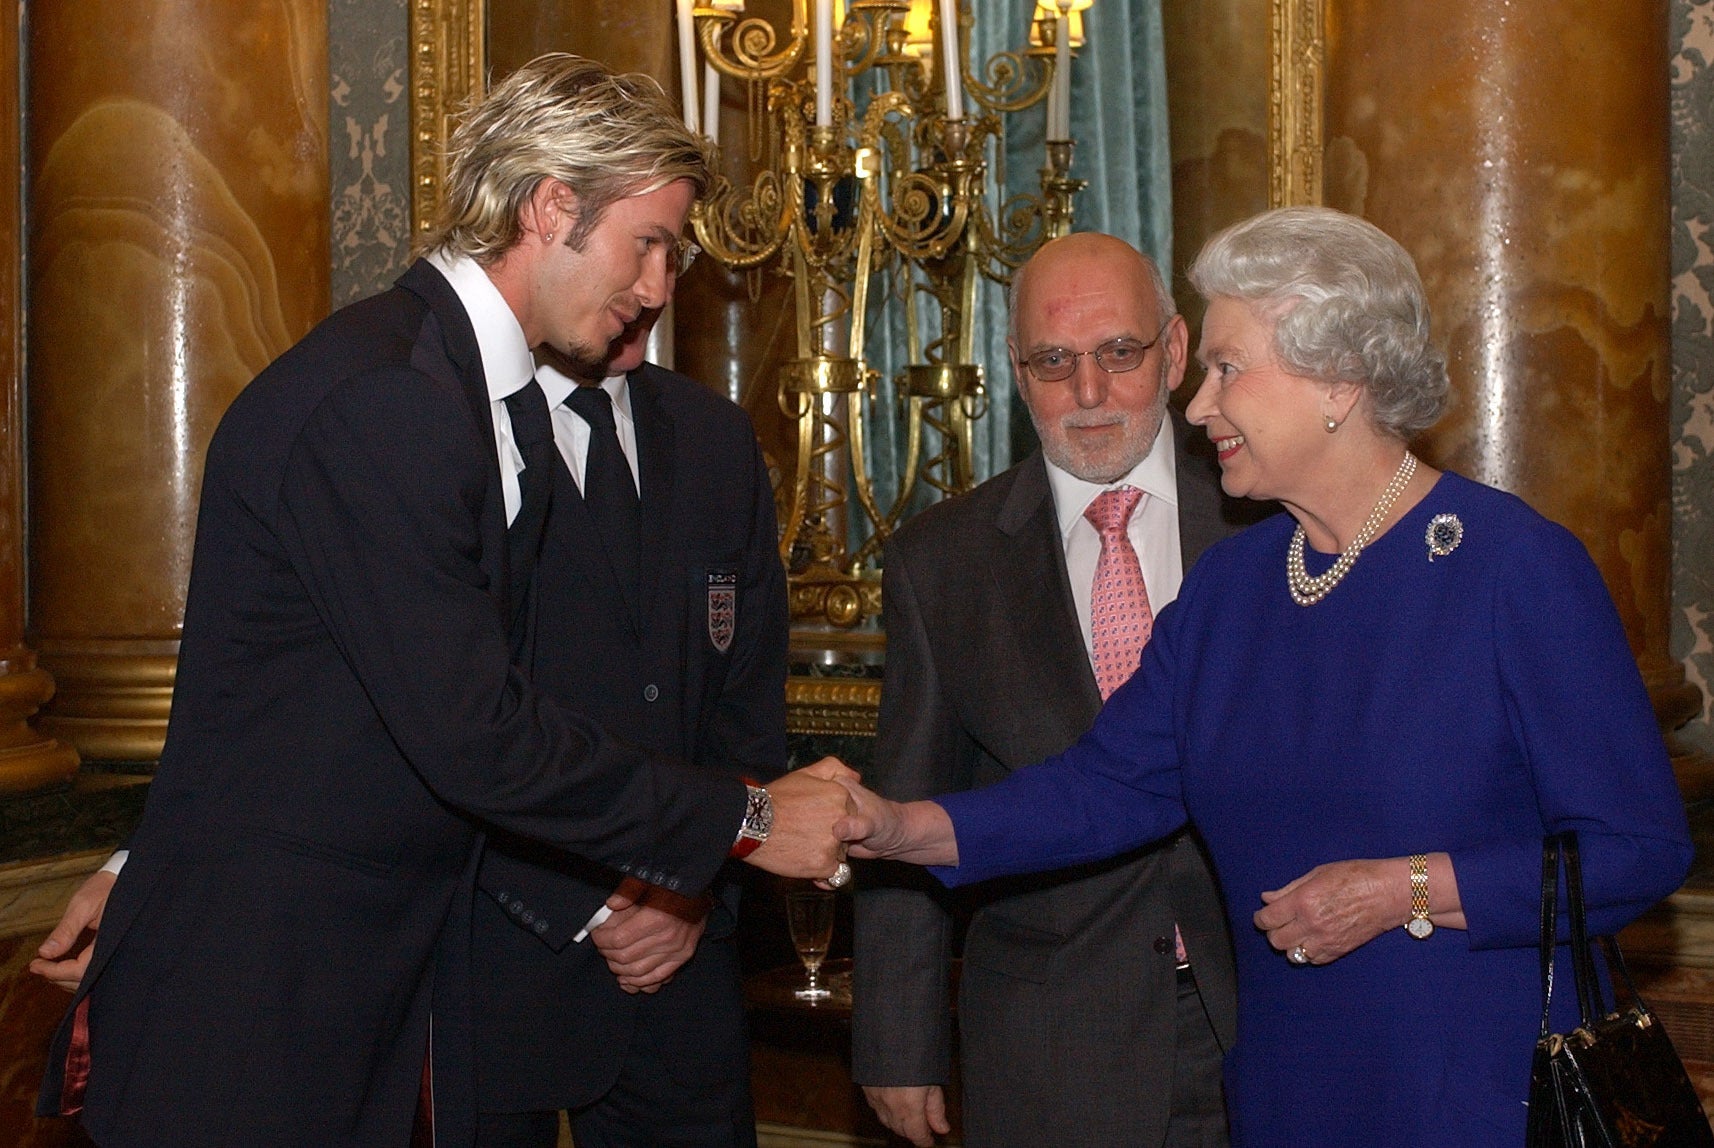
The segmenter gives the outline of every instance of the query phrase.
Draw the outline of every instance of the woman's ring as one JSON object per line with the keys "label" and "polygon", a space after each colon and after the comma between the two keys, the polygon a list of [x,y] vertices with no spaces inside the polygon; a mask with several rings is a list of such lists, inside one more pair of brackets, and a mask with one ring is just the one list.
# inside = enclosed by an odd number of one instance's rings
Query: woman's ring
{"label": "woman's ring", "polygon": [[852,874],[851,866],[847,863],[842,861],[831,876],[826,879],[826,884],[830,887],[836,889],[843,887],[851,880]]}
{"label": "woman's ring", "polygon": [[1288,954],[1288,960],[1292,963],[1298,965],[1305,965],[1309,963],[1309,959],[1303,946],[1301,944],[1294,947]]}

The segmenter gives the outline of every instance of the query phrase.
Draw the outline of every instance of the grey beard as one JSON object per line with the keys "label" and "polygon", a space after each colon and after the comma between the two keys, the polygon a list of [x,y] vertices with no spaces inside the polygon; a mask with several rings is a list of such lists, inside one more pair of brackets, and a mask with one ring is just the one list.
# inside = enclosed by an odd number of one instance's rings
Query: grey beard
{"label": "grey beard", "polygon": [[1128,473],[1151,453],[1165,418],[1170,393],[1165,384],[1165,370],[1163,369],[1159,397],[1152,409],[1141,415],[1131,415],[1128,424],[1143,420],[1145,433],[1140,439],[1140,449],[1133,457],[1123,460],[1124,464],[1115,476],[1107,477],[1079,472],[1084,469],[1066,446],[1064,426],[1053,428],[1058,432],[1056,436],[1048,435],[1032,409],[1029,413],[1044,454],[1055,466],[1081,480],[1102,485]]}

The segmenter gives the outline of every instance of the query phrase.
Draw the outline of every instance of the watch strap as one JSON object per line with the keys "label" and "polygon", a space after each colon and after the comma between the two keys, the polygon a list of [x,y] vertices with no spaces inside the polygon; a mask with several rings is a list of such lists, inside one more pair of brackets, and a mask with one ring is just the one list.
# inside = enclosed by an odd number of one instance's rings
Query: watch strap
{"label": "watch strap", "polygon": [[1429,909],[1429,893],[1427,855],[1418,854],[1409,856],[1411,896],[1411,913],[1405,929],[1415,938],[1424,939],[1433,932]]}
{"label": "watch strap", "polygon": [[728,853],[729,859],[742,859],[750,855],[767,839],[772,827],[772,800],[766,789],[746,777],[744,781],[747,791],[745,813],[737,835]]}

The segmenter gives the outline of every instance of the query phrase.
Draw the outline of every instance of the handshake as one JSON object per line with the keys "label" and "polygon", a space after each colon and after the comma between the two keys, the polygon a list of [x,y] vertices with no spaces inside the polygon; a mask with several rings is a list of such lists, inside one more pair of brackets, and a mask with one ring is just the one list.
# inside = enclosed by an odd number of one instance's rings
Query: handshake
{"label": "handshake", "polygon": [[[951,823],[941,807],[928,800],[902,804],[886,800],[861,786],[859,774],[830,756],[787,775],[767,786],[774,818],[766,839],[744,860],[781,876],[816,879],[828,887],[845,884],[850,874],[845,859],[889,857],[921,864],[956,865],[957,851]],[[658,890],[648,893],[632,882],[616,891],[606,907],[618,915],[592,934],[626,991],[654,991],[689,955],[701,933],[701,911],[681,906],[655,916],[655,927],[636,926],[633,910],[662,895]],[[58,925],[40,947],[30,971],[71,991],[85,972],[116,872],[104,868],[91,876],[74,895]],[[659,926],[663,917],[674,917],[695,931],[693,936],[678,927],[675,946],[679,959],[665,963],[638,955],[663,933]]]}
{"label": "handshake", "polygon": [[937,804],[927,801],[900,803],[890,801],[861,786],[859,774],[831,756],[785,775],[766,787],[773,804],[773,823],[766,840],[746,858],[749,863],[782,876],[813,878],[832,888],[850,879],[845,857],[895,859],[928,865],[957,865],[957,849],[950,820]]}

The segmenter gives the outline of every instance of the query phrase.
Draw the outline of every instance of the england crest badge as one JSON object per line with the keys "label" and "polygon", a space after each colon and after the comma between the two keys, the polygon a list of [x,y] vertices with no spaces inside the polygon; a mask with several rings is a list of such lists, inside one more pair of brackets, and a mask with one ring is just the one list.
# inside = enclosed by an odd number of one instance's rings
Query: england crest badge
{"label": "england crest badge", "polygon": [[735,631],[737,573],[732,571],[711,571],[707,575],[708,615],[708,632],[711,643],[718,652],[724,653],[729,650]]}

